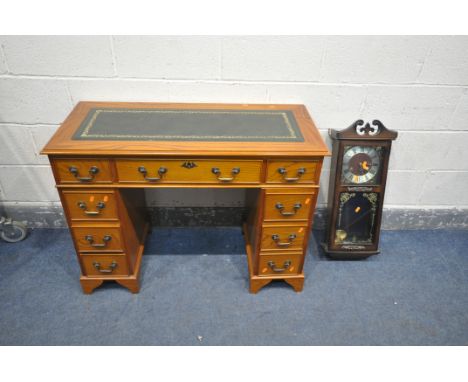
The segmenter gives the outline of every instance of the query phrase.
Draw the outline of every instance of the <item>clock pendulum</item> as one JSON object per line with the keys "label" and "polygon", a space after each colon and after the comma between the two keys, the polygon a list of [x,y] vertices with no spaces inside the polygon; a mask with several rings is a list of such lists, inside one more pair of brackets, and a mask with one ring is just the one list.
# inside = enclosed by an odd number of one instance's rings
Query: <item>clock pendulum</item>
{"label": "clock pendulum", "polygon": [[397,132],[387,129],[380,121],[376,120],[365,124],[363,120],[358,120],[345,130],[339,131],[331,129],[329,133],[333,143],[333,150],[328,201],[328,221],[326,239],[322,245],[326,253],[332,258],[345,259],[355,259],[364,258],[379,253],[378,246],[383,203],[391,144],[397,136]]}

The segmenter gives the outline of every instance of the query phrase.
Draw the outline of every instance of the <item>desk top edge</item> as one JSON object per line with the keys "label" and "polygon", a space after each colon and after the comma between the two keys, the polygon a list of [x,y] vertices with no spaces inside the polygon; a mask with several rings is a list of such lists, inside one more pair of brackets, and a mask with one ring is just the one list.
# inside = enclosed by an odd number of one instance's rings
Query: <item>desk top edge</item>
{"label": "desk top edge", "polygon": [[[330,153],[305,106],[300,104],[243,104],[221,103],[164,103],[142,102],[104,102],[82,101],[77,104],[40,153],[44,155],[60,155],[107,156],[111,155],[134,156],[172,156],[179,155],[202,156],[220,156],[245,157],[270,156],[274,157],[289,156],[329,156]],[[228,109],[237,110],[288,110],[293,113],[299,128],[304,138],[304,142],[245,142],[225,141],[219,142],[189,141],[86,141],[72,140],[73,135],[91,108],[123,108],[127,109],[138,108],[160,109],[164,108],[212,110]]]}

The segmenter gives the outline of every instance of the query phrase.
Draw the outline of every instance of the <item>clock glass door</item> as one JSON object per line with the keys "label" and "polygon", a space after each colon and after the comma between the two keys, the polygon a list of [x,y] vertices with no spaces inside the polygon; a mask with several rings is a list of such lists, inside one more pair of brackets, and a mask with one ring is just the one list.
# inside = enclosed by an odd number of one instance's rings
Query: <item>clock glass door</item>
{"label": "clock glass door", "polygon": [[339,208],[336,223],[335,236],[334,241],[335,245],[369,245],[373,244],[377,218],[377,211],[379,194],[374,192],[341,192],[339,196]]}

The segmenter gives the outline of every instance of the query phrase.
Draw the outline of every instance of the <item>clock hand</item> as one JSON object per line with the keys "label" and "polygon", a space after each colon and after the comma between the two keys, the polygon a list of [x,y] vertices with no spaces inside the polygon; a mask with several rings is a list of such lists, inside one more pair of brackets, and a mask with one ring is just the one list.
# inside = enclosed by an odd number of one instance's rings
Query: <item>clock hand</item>
{"label": "clock hand", "polygon": [[363,175],[364,173],[363,169],[363,165],[362,162],[359,162],[359,175]]}
{"label": "clock hand", "polygon": [[369,165],[367,161],[362,161],[364,162],[359,162],[359,173],[360,175],[364,175],[368,170],[369,172]]}

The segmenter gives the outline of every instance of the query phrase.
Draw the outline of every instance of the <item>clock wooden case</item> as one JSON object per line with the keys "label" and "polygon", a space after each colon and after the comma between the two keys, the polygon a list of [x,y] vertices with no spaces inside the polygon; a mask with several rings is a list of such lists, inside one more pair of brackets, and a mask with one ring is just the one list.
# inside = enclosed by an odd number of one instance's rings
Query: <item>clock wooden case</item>
{"label": "clock wooden case", "polygon": [[378,119],[366,124],[363,120],[358,120],[346,129],[341,131],[330,129],[329,134],[333,142],[333,149],[328,200],[328,224],[325,241],[322,245],[325,251],[330,257],[340,259],[355,259],[364,258],[379,253],[378,247],[384,197],[391,146],[392,141],[397,138],[397,132],[387,129]]}

